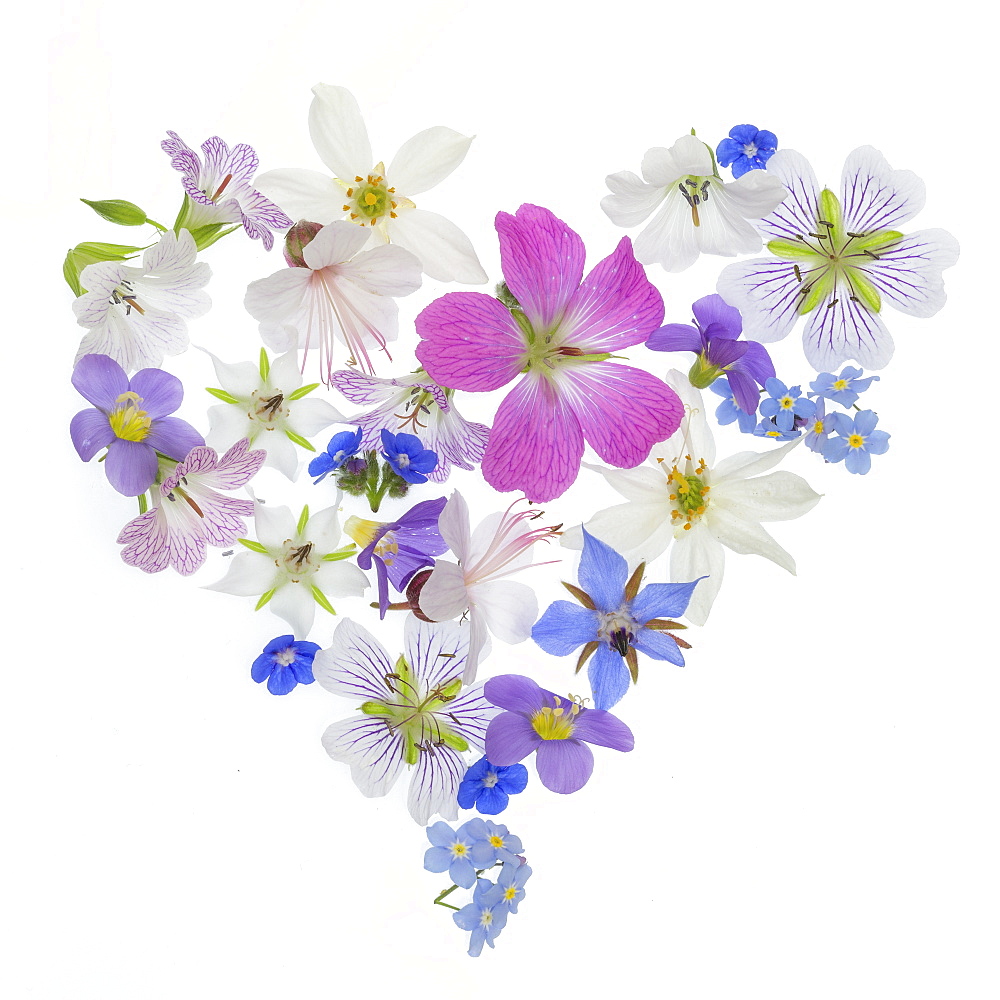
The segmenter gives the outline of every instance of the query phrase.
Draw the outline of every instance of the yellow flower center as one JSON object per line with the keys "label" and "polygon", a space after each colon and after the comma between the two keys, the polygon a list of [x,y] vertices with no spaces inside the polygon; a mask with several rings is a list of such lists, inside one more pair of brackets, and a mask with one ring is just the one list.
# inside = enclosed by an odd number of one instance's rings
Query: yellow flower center
{"label": "yellow flower center", "polygon": [[467,846],[463,843],[456,843],[452,845],[452,851],[454,855],[460,857],[464,856],[467,852]]}
{"label": "yellow flower center", "polygon": [[864,444],[864,437],[857,434],[851,434],[848,439],[848,443],[851,448],[861,448]]}
{"label": "yellow flower center", "polygon": [[848,388],[848,381],[844,379],[837,379],[833,384],[833,389],[838,390],[844,390]]}
{"label": "yellow flower center", "polygon": [[786,396],[781,398],[779,402],[783,409],[790,409],[794,407],[795,400],[791,396]]}
{"label": "yellow flower center", "polygon": [[824,427],[822,420],[818,420],[814,422],[813,433],[819,434],[823,433]]}
{"label": "yellow flower center", "polygon": [[504,892],[504,899],[508,901],[513,900],[517,893],[517,889],[513,886],[507,888]]}
{"label": "yellow flower center", "polygon": [[544,706],[533,714],[530,721],[536,732],[544,740],[562,740],[570,738],[575,728],[574,717],[579,713],[581,706],[574,701],[564,708],[562,701],[558,696],[554,696],[555,707]]}
{"label": "yellow flower center", "polygon": [[137,442],[143,441],[149,434],[152,421],[145,411],[138,408],[143,400],[139,395],[132,391],[128,391],[117,396],[116,403],[120,404],[109,414],[109,420],[112,430],[119,439]]}
{"label": "yellow flower center", "polygon": [[496,848],[502,848],[504,844],[503,838],[496,835],[492,835],[489,839],[490,844]]}
{"label": "yellow flower center", "polygon": [[[708,469],[704,459],[699,459],[699,464],[693,473],[684,474],[680,472],[676,463],[668,475],[668,485],[671,491],[668,496],[673,506],[671,513],[671,521],[674,526],[689,530],[692,523],[696,522],[707,510],[706,495],[711,488],[703,482],[702,474]],[[689,463],[692,457],[688,455],[684,457]]]}
{"label": "yellow flower center", "polygon": [[384,177],[385,167],[381,161],[365,179],[359,175],[355,177],[355,186],[347,187],[346,194],[348,201],[342,206],[343,211],[348,212],[351,220],[362,226],[369,225],[374,226],[387,215],[391,218],[397,218],[395,210],[399,203],[392,197],[395,193],[395,188],[386,186]]}

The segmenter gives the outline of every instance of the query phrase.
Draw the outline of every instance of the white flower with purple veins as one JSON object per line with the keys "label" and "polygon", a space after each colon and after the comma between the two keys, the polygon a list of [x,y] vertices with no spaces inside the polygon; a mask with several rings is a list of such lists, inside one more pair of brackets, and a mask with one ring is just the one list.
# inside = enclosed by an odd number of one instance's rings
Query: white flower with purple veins
{"label": "white flower with purple veins", "polygon": [[334,423],[344,423],[344,416],[326,400],[303,398],[319,384],[303,386],[295,351],[290,352],[268,363],[266,354],[262,349],[260,366],[247,362],[227,365],[210,353],[221,388],[208,390],[225,404],[211,407],[208,412],[211,430],[207,442],[220,449],[243,437],[249,438],[251,445],[266,452],[266,464],[277,469],[289,479],[293,479],[299,462],[298,448],[315,451],[307,437]]}
{"label": "white flower with purple veins", "polygon": [[363,428],[363,437],[358,451],[376,450],[381,447],[380,430],[386,429],[395,434],[403,432],[417,436],[426,448],[438,454],[438,466],[427,475],[431,481],[441,483],[448,479],[453,466],[472,471],[482,460],[491,430],[483,424],[467,421],[458,411],[453,402],[454,391],[439,386],[423,371],[391,379],[380,379],[360,372],[343,370],[333,373],[331,384],[353,403],[372,408],[347,419],[346,423]]}
{"label": "white flower with purple veins", "polygon": [[258,186],[295,218],[324,223],[346,219],[367,231],[371,247],[391,242],[412,252],[421,261],[424,272],[438,280],[477,284],[488,280],[469,239],[453,223],[439,215],[416,207],[412,199],[440,183],[463,161],[472,139],[443,126],[428,128],[405,142],[387,168],[374,160],[368,134],[355,97],[343,87],[316,84],[309,114],[309,129],[315,148],[332,175],[301,169],[270,170],[257,179]]}
{"label": "white flower with purple veins", "polygon": [[242,596],[259,596],[257,610],[268,604],[272,611],[291,625],[296,637],[305,638],[312,626],[317,605],[336,615],[328,597],[360,596],[370,583],[359,568],[344,561],[354,554],[354,544],[337,548],[342,536],[337,512],[341,495],[338,490],[336,504],[310,517],[308,507],[304,508],[297,523],[288,507],[255,506],[255,526],[258,541],[240,540],[249,550],[233,559],[226,576],[206,589]]}
{"label": "white flower with purple veins", "polygon": [[203,289],[211,275],[209,265],[196,262],[196,246],[189,232],[182,229],[178,236],[169,230],[162,234],[158,243],[144,252],[142,267],[132,267],[113,261],[90,264],[81,271],[80,284],[88,290],[74,301],[73,308],[79,324],[88,329],[77,353],[76,360],[87,354],[102,354],[112,358],[127,372],[161,367],[164,357],[181,354],[190,344],[185,320],[204,315],[212,303]]}
{"label": "white flower with purple veins", "polygon": [[658,263],[669,272],[681,272],[693,264],[701,252],[729,257],[760,249],[762,239],[748,219],[758,219],[774,210],[788,192],[771,170],[751,170],[735,181],[726,184],[717,173],[711,149],[694,135],[681,136],[670,148],[649,149],[642,161],[642,179],[629,170],[610,175],[605,180],[611,192],[600,204],[613,223],[626,228],[641,224],[656,210],[653,220],[634,240],[635,257],[644,264]]}
{"label": "white flower with purple veins", "polygon": [[267,250],[273,247],[273,230],[287,230],[294,222],[252,186],[253,177],[258,165],[258,156],[248,144],[238,144],[231,149],[217,136],[209,138],[201,145],[204,161],[174,132],[168,131],[169,139],[161,142],[161,147],[171,158],[171,166],[183,174],[182,183],[189,199],[185,204],[181,224],[191,231],[212,224],[241,224],[250,238],[260,239]]}
{"label": "white flower with purple veins", "polygon": [[924,183],[911,171],[893,170],[879,151],[867,145],[851,152],[844,166],[840,198],[827,188],[820,191],[812,167],[802,155],[792,150],[781,150],[768,161],[767,171],[787,187],[791,193],[781,206],[758,224],[772,256],[726,266],[716,287],[726,301],[741,310],[745,337],[766,343],[783,339],[802,315],[807,317],[802,339],[807,360],[818,370],[832,371],[841,363],[854,359],[867,369],[883,369],[893,357],[893,342],[879,315],[885,302],[912,316],[931,317],[945,304],[942,271],[958,261],[958,242],[944,230],[924,230],[906,236],[896,228],[919,212],[925,201]]}
{"label": "white flower with purple veins", "polygon": [[362,230],[343,221],[324,226],[305,246],[302,255],[306,266],[292,266],[248,285],[244,303],[247,310],[259,322],[262,341],[274,351],[304,350],[303,369],[310,350],[319,350],[321,377],[328,386],[334,369],[345,362],[334,357],[335,341],[344,342],[351,354],[351,361],[373,373],[369,349],[386,351],[386,344],[398,336],[398,307],[393,296],[408,295],[421,286],[421,268],[416,256],[397,246],[380,246],[364,251],[368,238]]}
{"label": "white flower with purple veins", "polygon": [[404,770],[412,770],[407,809],[415,821],[424,826],[435,812],[450,820],[458,817],[457,791],[468,767],[464,754],[471,749],[482,753],[487,725],[498,712],[483,696],[481,685],[464,689],[462,679],[469,651],[469,630],[452,623],[425,623],[410,615],[405,623],[404,652],[394,663],[379,642],[366,630],[349,619],[338,624],[331,647],[320,651],[312,664],[316,680],[327,690],[360,703],[360,713],[330,726],[322,737],[323,746],[332,759],[349,764],[353,779],[364,795],[375,798],[387,794]]}
{"label": "white flower with purple veins", "polygon": [[223,548],[233,544],[246,530],[245,518],[253,515],[253,502],[224,496],[218,490],[231,491],[244,486],[258,471],[265,458],[264,451],[251,449],[245,437],[232,446],[221,458],[214,449],[204,446],[193,448],[153,492],[157,505],[131,521],[122,530],[116,541],[126,546],[121,555],[126,564],[137,567],[148,573],[160,572],[169,565],[182,575],[191,575],[205,562],[207,545]]}

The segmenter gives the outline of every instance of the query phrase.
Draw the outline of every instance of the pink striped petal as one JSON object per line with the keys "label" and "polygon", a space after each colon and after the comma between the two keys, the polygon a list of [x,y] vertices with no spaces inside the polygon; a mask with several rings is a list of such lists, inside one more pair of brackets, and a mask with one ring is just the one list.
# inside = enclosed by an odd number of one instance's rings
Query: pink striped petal
{"label": "pink striped petal", "polygon": [[598,362],[563,370],[560,388],[566,406],[575,414],[589,443],[603,460],[618,467],[632,468],[645,460],[653,444],[669,437],[678,429],[684,411],[681,401],[671,388],[647,372],[610,362]]}
{"label": "pink striped petal", "polygon": [[575,480],[579,472],[584,442],[580,423],[570,406],[560,398],[552,384],[544,377],[530,374],[521,380],[499,406],[482,465],[482,473],[487,482],[499,492],[522,491],[530,502],[544,502],[560,496]]}
{"label": "pink striped petal", "polygon": [[416,318],[416,330],[422,340],[414,353],[433,380],[445,387],[475,391],[491,391],[509,383],[524,367],[525,342],[523,334],[507,308],[494,298],[482,293],[457,292],[444,295],[427,306]]}

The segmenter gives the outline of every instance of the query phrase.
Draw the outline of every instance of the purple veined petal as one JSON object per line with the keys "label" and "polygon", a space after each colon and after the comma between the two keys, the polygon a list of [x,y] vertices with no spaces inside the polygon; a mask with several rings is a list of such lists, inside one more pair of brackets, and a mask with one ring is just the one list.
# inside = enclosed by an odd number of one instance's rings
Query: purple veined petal
{"label": "purple veined petal", "polygon": [[[407,804],[411,817],[418,823],[424,826],[432,814],[439,813],[446,818],[453,819],[458,815],[457,796],[458,788],[466,770],[465,761],[461,754],[447,746],[432,746],[431,750],[420,754],[410,783]],[[433,741],[435,733],[426,732],[423,739]]]}
{"label": "purple veined petal", "polygon": [[[766,240],[775,239],[791,240],[814,230],[818,213],[819,188],[813,170],[807,159],[795,150],[783,149],[768,160],[767,173],[776,177],[789,192],[787,196],[775,210],[758,222],[758,228]],[[733,301],[720,286],[720,294],[729,302]]]}
{"label": "purple veined petal", "polygon": [[635,259],[630,239],[624,236],[613,253],[596,265],[570,299],[559,325],[559,336],[563,344],[580,348],[586,353],[614,352],[644,342],[662,324],[664,309],[661,295],[649,281],[642,265]]}
{"label": "purple veined petal", "polygon": [[791,330],[798,318],[801,283],[796,275],[793,263],[766,258],[757,258],[729,265],[721,272],[717,285],[720,294],[729,302],[735,303],[742,313],[744,334],[747,339],[767,343],[783,339]]}
{"label": "purple veined petal", "polygon": [[881,152],[869,145],[851,151],[845,163],[842,176],[842,207],[846,232],[865,232],[894,230],[918,213],[925,203],[925,187],[923,182],[913,171],[892,169]]}
{"label": "purple veined petal", "polygon": [[520,762],[538,747],[543,741],[526,716],[513,712],[504,712],[491,721],[487,730],[485,740],[485,754],[491,762],[499,766],[506,766]]}
{"label": "purple veined petal", "polygon": [[920,317],[933,316],[944,304],[946,299],[941,272],[957,262],[959,255],[959,246],[956,240],[943,229],[914,232],[898,242],[878,252],[878,260],[867,260],[863,269],[865,275],[888,303],[904,313]]}
{"label": "purple veined petal", "polygon": [[643,624],[656,617],[675,618],[682,616],[690,601],[693,592],[699,580],[685,583],[654,583],[646,585],[633,600],[630,605],[630,612],[637,621]]}
{"label": "purple veined petal", "polygon": [[154,421],[142,444],[174,459],[183,460],[193,448],[205,445],[204,439],[190,424],[179,418],[168,416]]}
{"label": "purple veined petal", "polygon": [[[748,349],[739,362],[730,373],[737,372],[741,374],[745,373],[757,383],[762,386],[767,379],[775,377],[775,371],[773,363],[766,349],[761,343],[754,341],[748,341]],[[757,405],[754,405],[749,412],[753,412]],[[733,384],[730,378],[730,385],[734,388]],[[753,391],[757,395],[756,386]]]}
{"label": "purple veined petal", "polygon": [[124,526],[117,539],[118,543],[126,546],[120,554],[125,564],[139,568],[148,573],[155,573],[164,570],[169,564],[168,532],[161,508],[157,506],[134,519]]}
{"label": "purple veined petal", "polygon": [[580,423],[569,402],[558,395],[548,379],[529,372],[503,400],[498,408],[482,464],[482,476],[497,492],[522,491],[530,502],[543,502],[554,499],[566,491],[578,476],[585,438]]}
{"label": "purple veined petal", "polygon": [[349,619],[345,619],[338,624],[330,647],[317,653],[313,663],[314,676],[324,689],[353,700],[382,700],[392,694],[386,683],[385,676],[393,671],[393,665],[383,647],[366,629]]}
{"label": "purple veined petal", "polygon": [[243,486],[259,471],[266,457],[266,453],[261,449],[250,450],[248,438],[242,438],[229,448],[220,459],[211,448],[194,448],[188,455],[183,465],[186,474],[196,474],[199,478],[199,483],[206,487],[224,490],[234,490]]}
{"label": "purple veined petal", "polygon": [[147,368],[136,373],[130,380],[129,389],[139,395],[143,401],[138,406],[154,420],[171,414],[180,407],[183,397],[183,385],[177,377],[156,368]]}
{"label": "purple veined petal", "polygon": [[129,390],[129,380],[121,365],[106,355],[90,353],[80,358],[74,368],[71,380],[74,387],[91,404],[109,413],[115,406],[119,396]]}
{"label": "purple veined petal", "polygon": [[[448,703],[445,723],[466,740],[475,751],[484,752],[486,733],[490,722],[499,714],[499,710],[485,699],[482,686],[478,685],[471,687],[466,687],[453,701]],[[463,627],[462,631],[470,632],[469,645],[471,651],[473,640],[471,630]]]}
{"label": "purple veined petal", "polygon": [[696,301],[692,306],[692,311],[701,331],[707,331],[710,326],[716,324],[728,332],[729,336],[734,339],[738,337],[742,331],[742,320],[739,310],[725,302],[721,295],[711,294]]}
{"label": "purple veined petal", "polygon": [[734,368],[725,374],[738,406],[747,413],[755,413],[760,399],[760,395],[757,384],[753,379]]}
{"label": "purple veined petal", "polygon": [[[684,411],[677,394],[663,382],[645,371],[610,362],[597,362],[581,366],[569,367],[560,372],[560,389],[566,407],[575,415],[586,439],[605,462],[623,468],[631,468],[646,460],[653,444],[668,438],[678,429]],[[498,412],[494,435],[500,422]]]}
{"label": "purple veined petal", "polygon": [[594,761],[593,754],[588,746],[573,739],[541,741],[536,751],[536,767],[541,783],[551,791],[562,794],[569,794],[578,790],[586,784],[593,771]]}
{"label": "purple veined petal", "polygon": [[629,727],[614,715],[606,711],[590,709],[580,712],[576,720],[572,738],[624,752],[631,751],[634,747],[634,737]]}
{"label": "purple veined petal", "polygon": [[624,589],[629,575],[627,562],[621,555],[600,539],[591,534],[584,527],[583,532],[583,550],[578,570],[578,578],[581,588],[591,597],[597,611],[604,613],[616,610],[623,603]]}
{"label": "purple veined petal", "polygon": [[500,245],[501,264],[506,283],[535,330],[550,330],[560,318],[582,282],[585,250],[582,238],[546,208],[524,203],[514,216],[502,212],[497,215],[496,224]]}
{"label": "purple veined petal", "polygon": [[[532,714],[547,704],[552,705],[552,694],[539,686],[533,679],[517,674],[504,674],[487,680],[484,687],[485,696],[493,704],[499,708],[528,715]],[[499,763],[493,757],[487,754],[492,763]]]}
{"label": "purple veined petal", "polygon": [[222,182],[227,175],[233,175],[229,185],[235,185],[237,189],[251,184],[259,163],[257,155],[253,148],[244,143],[238,143],[232,149],[217,135],[205,141],[202,145],[206,167]]}
{"label": "purple veined petal", "polygon": [[106,414],[100,410],[91,408],[77,413],[71,420],[70,431],[72,442],[80,458],[85,462],[90,461],[99,450],[109,446],[116,438]]}
{"label": "purple veined petal", "polygon": [[387,409],[398,409],[409,394],[411,387],[407,385],[401,385],[398,380],[380,378],[351,370],[342,370],[334,372],[329,383],[350,401],[361,406],[369,407],[386,405]]}
{"label": "purple veined petal", "polygon": [[430,623],[419,620],[413,614],[406,618],[404,637],[405,655],[415,674],[429,690],[442,685],[463,673],[469,649],[469,632],[453,622]]}
{"label": "purple veined petal", "polygon": [[436,383],[450,387],[475,391],[491,391],[509,383],[523,369],[526,347],[523,333],[507,309],[497,300],[483,293],[455,292],[445,294],[428,305],[417,317],[415,322],[417,333],[422,339],[415,351],[417,358]]}
{"label": "purple veined petal", "polygon": [[597,633],[597,616],[594,611],[568,601],[559,600],[552,603],[532,628],[531,637],[541,649],[548,653],[558,656],[566,656],[587,642],[595,640]]}
{"label": "purple veined petal", "polygon": [[644,344],[648,349],[661,352],[689,352],[700,353],[704,346],[702,336],[699,330],[694,326],[674,323],[666,325],[651,334]]}
{"label": "purple veined petal", "polygon": [[[588,663],[588,678],[594,698],[595,707],[599,710],[610,709],[620,701],[628,691],[631,681],[630,673],[623,657],[603,642],[595,652]],[[574,736],[579,734],[574,730]]]}
{"label": "purple veined petal", "polygon": [[337,177],[349,182],[358,175],[366,176],[375,164],[367,131],[356,99],[346,88],[319,83],[312,88],[314,96],[310,106],[308,119],[310,135],[317,152],[324,163]]}
{"label": "purple veined petal", "polygon": [[723,337],[716,337],[710,341],[708,352],[708,359],[711,364],[724,368],[734,364],[740,360],[748,350],[749,341],[736,340]]}
{"label": "purple veined petal", "polygon": [[431,408],[431,413],[427,416],[426,441],[439,455],[439,466],[427,476],[433,482],[442,483],[448,480],[453,465],[470,471],[481,463],[488,443],[490,428],[482,424],[466,421],[452,404],[447,410]]}
{"label": "purple veined petal", "polygon": [[360,791],[367,797],[382,797],[392,788],[405,766],[404,757],[405,741],[397,734],[388,729],[382,716],[351,716],[328,727],[322,737],[322,745],[332,759],[351,766],[352,777]]}
{"label": "purple veined petal", "polygon": [[130,441],[117,438],[110,444],[104,465],[108,480],[114,489],[126,496],[137,496],[145,492],[152,485],[156,475],[158,464],[154,448],[143,442]]}
{"label": "purple veined petal", "polygon": [[637,632],[632,641],[633,648],[655,660],[666,661],[679,666],[684,666],[684,658],[679,646],[671,634],[643,628]]}
{"label": "purple veined petal", "polygon": [[891,360],[894,350],[893,340],[877,313],[871,313],[864,304],[853,297],[850,287],[843,284],[840,275],[832,297],[838,301],[832,308],[827,308],[828,302],[821,302],[817,308],[809,314],[803,334],[803,346],[807,361],[818,371],[833,371],[843,362],[855,360],[866,370],[878,370],[884,368]]}

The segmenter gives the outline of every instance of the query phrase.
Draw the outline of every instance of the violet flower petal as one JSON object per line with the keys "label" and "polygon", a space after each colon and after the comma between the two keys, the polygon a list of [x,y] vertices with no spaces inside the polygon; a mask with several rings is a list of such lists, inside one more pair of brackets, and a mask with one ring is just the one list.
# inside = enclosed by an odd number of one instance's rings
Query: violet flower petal
{"label": "violet flower petal", "polygon": [[739,370],[744,371],[755,380],[758,384],[763,385],[767,379],[775,377],[775,370],[773,362],[767,350],[764,345],[755,341],[748,341],[748,349],[739,364]]}
{"label": "violet flower petal", "polygon": [[693,303],[692,311],[697,322],[702,330],[707,330],[710,325],[718,324],[728,330],[733,338],[738,337],[742,331],[742,319],[740,311],[734,307],[727,304],[720,294],[711,294],[700,299]]}
{"label": "violet flower petal", "polygon": [[74,447],[83,461],[90,461],[99,450],[111,444],[115,437],[106,414],[98,409],[91,408],[78,413],[71,419],[70,432]]}
{"label": "violet flower petal", "polygon": [[563,794],[567,794],[577,791],[587,783],[593,771],[594,761],[593,754],[589,747],[574,739],[542,741],[536,753],[536,767],[541,783],[551,791]]}
{"label": "violet flower petal", "polygon": [[89,354],[81,358],[74,368],[71,380],[74,387],[93,405],[106,412],[113,409],[120,395],[129,390],[129,380],[123,368],[107,355]]}
{"label": "violet flower petal", "polygon": [[651,334],[645,345],[648,349],[663,352],[689,352],[700,353],[704,346],[703,338],[699,330],[693,326],[681,324],[668,324]]}
{"label": "violet flower petal", "polygon": [[[532,679],[523,675],[513,674],[503,674],[485,681],[484,694],[487,700],[498,708],[530,715],[546,704],[552,704],[552,693],[543,689]],[[497,763],[487,752],[487,756],[493,763]]]}
{"label": "violet flower petal", "polygon": [[158,466],[158,462],[154,449],[145,442],[137,442],[116,438],[110,445],[105,463],[105,468],[108,479],[114,489],[126,496],[137,496],[149,489],[155,479]]}
{"label": "violet flower petal", "polygon": [[755,413],[760,401],[760,395],[757,383],[754,379],[738,370],[734,369],[725,374],[737,405],[744,411],[751,414]]}
{"label": "violet flower petal", "polygon": [[723,338],[716,338],[710,341],[708,349],[708,360],[713,365],[723,368],[733,364],[741,359],[749,348],[749,343],[745,341],[739,341]]}
{"label": "violet flower petal", "polygon": [[205,445],[204,439],[190,424],[179,418],[167,416],[154,421],[147,436],[141,443],[171,458],[183,460],[193,448]]}
{"label": "violet flower petal", "polygon": [[634,737],[628,726],[614,715],[609,712],[595,709],[581,711],[576,718],[573,733],[574,739],[583,740],[590,743],[622,751],[631,751],[634,747]]}
{"label": "violet flower petal", "polygon": [[147,368],[136,373],[130,380],[129,388],[142,398],[141,408],[154,420],[172,414],[180,407],[183,397],[183,386],[181,381],[173,375],[156,368]]}
{"label": "violet flower petal", "polygon": [[485,738],[485,754],[492,763],[498,766],[507,766],[520,762],[544,742],[524,715],[512,712],[504,712],[490,721]]}

